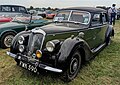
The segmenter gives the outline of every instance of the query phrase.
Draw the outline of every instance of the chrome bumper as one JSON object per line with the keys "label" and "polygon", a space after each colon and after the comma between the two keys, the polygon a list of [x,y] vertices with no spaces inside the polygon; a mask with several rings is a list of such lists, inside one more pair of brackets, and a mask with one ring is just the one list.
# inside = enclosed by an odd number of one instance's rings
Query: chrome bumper
{"label": "chrome bumper", "polygon": [[[54,72],[61,73],[63,71],[60,69],[54,68],[43,64],[39,63],[38,67],[46,70]],[[10,52],[7,52],[7,56],[8,55],[13,58],[15,59],[16,58],[20,60],[20,57],[17,58],[17,55]]]}
{"label": "chrome bumper", "polygon": [[7,52],[7,56],[8,55],[13,58],[16,58],[16,55],[10,52]]}

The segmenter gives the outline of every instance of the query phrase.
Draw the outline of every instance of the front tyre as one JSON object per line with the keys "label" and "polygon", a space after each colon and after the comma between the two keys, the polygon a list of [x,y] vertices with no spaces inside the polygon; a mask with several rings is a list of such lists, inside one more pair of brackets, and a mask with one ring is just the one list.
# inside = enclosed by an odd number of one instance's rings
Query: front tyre
{"label": "front tyre", "polygon": [[81,65],[81,56],[79,51],[75,51],[71,57],[67,70],[64,72],[63,76],[62,80],[63,78],[63,81],[67,81],[68,82],[74,79],[77,75],[80,69]]}
{"label": "front tyre", "polygon": [[1,43],[1,48],[5,48],[3,49],[8,48],[11,46],[11,43],[15,35],[16,34],[12,32],[8,32],[2,35],[0,45]]}

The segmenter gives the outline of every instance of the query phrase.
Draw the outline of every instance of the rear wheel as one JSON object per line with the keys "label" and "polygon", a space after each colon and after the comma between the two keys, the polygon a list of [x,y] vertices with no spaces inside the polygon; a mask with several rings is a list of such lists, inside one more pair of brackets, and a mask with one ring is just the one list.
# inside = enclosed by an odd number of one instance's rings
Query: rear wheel
{"label": "rear wheel", "polygon": [[11,45],[11,43],[15,35],[16,34],[12,32],[8,32],[4,34],[3,34],[1,38],[1,42],[0,45],[1,43],[1,48],[9,48]]}
{"label": "rear wheel", "polygon": [[63,81],[67,81],[68,82],[74,79],[77,75],[80,69],[81,65],[81,56],[79,51],[75,51],[71,57],[67,70],[64,72],[62,77]]}

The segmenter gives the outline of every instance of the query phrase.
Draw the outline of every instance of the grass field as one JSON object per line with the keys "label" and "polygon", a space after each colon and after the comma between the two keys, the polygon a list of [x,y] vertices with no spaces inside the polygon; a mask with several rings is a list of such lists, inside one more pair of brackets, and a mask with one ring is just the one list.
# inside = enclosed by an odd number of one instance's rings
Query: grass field
{"label": "grass field", "polygon": [[64,82],[60,80],[58,74],[57,74],[50,72],[42,72],[38,75],[28,71],[22,68],[17,66],[15,61],[13,59],[6,55],[6,51],[9,49],[5,50],[0,49],[0,85],[120,85],[120,21],[115,21],[117,22],[114,29],[115,29],[115,37],[113,38],[110,46],[108,46],[92,60],[85,65],[83,67],[77,77],[72,81],[68,83],[64,83]]}

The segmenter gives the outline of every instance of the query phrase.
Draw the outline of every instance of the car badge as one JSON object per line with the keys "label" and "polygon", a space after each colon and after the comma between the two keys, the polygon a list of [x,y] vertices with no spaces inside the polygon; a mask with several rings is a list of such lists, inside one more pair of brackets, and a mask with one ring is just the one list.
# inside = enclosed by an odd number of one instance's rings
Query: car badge
{"label": "car badge", "polygon": [[34,58],[36,58],[36,54],[35,53],[31,56]]}

